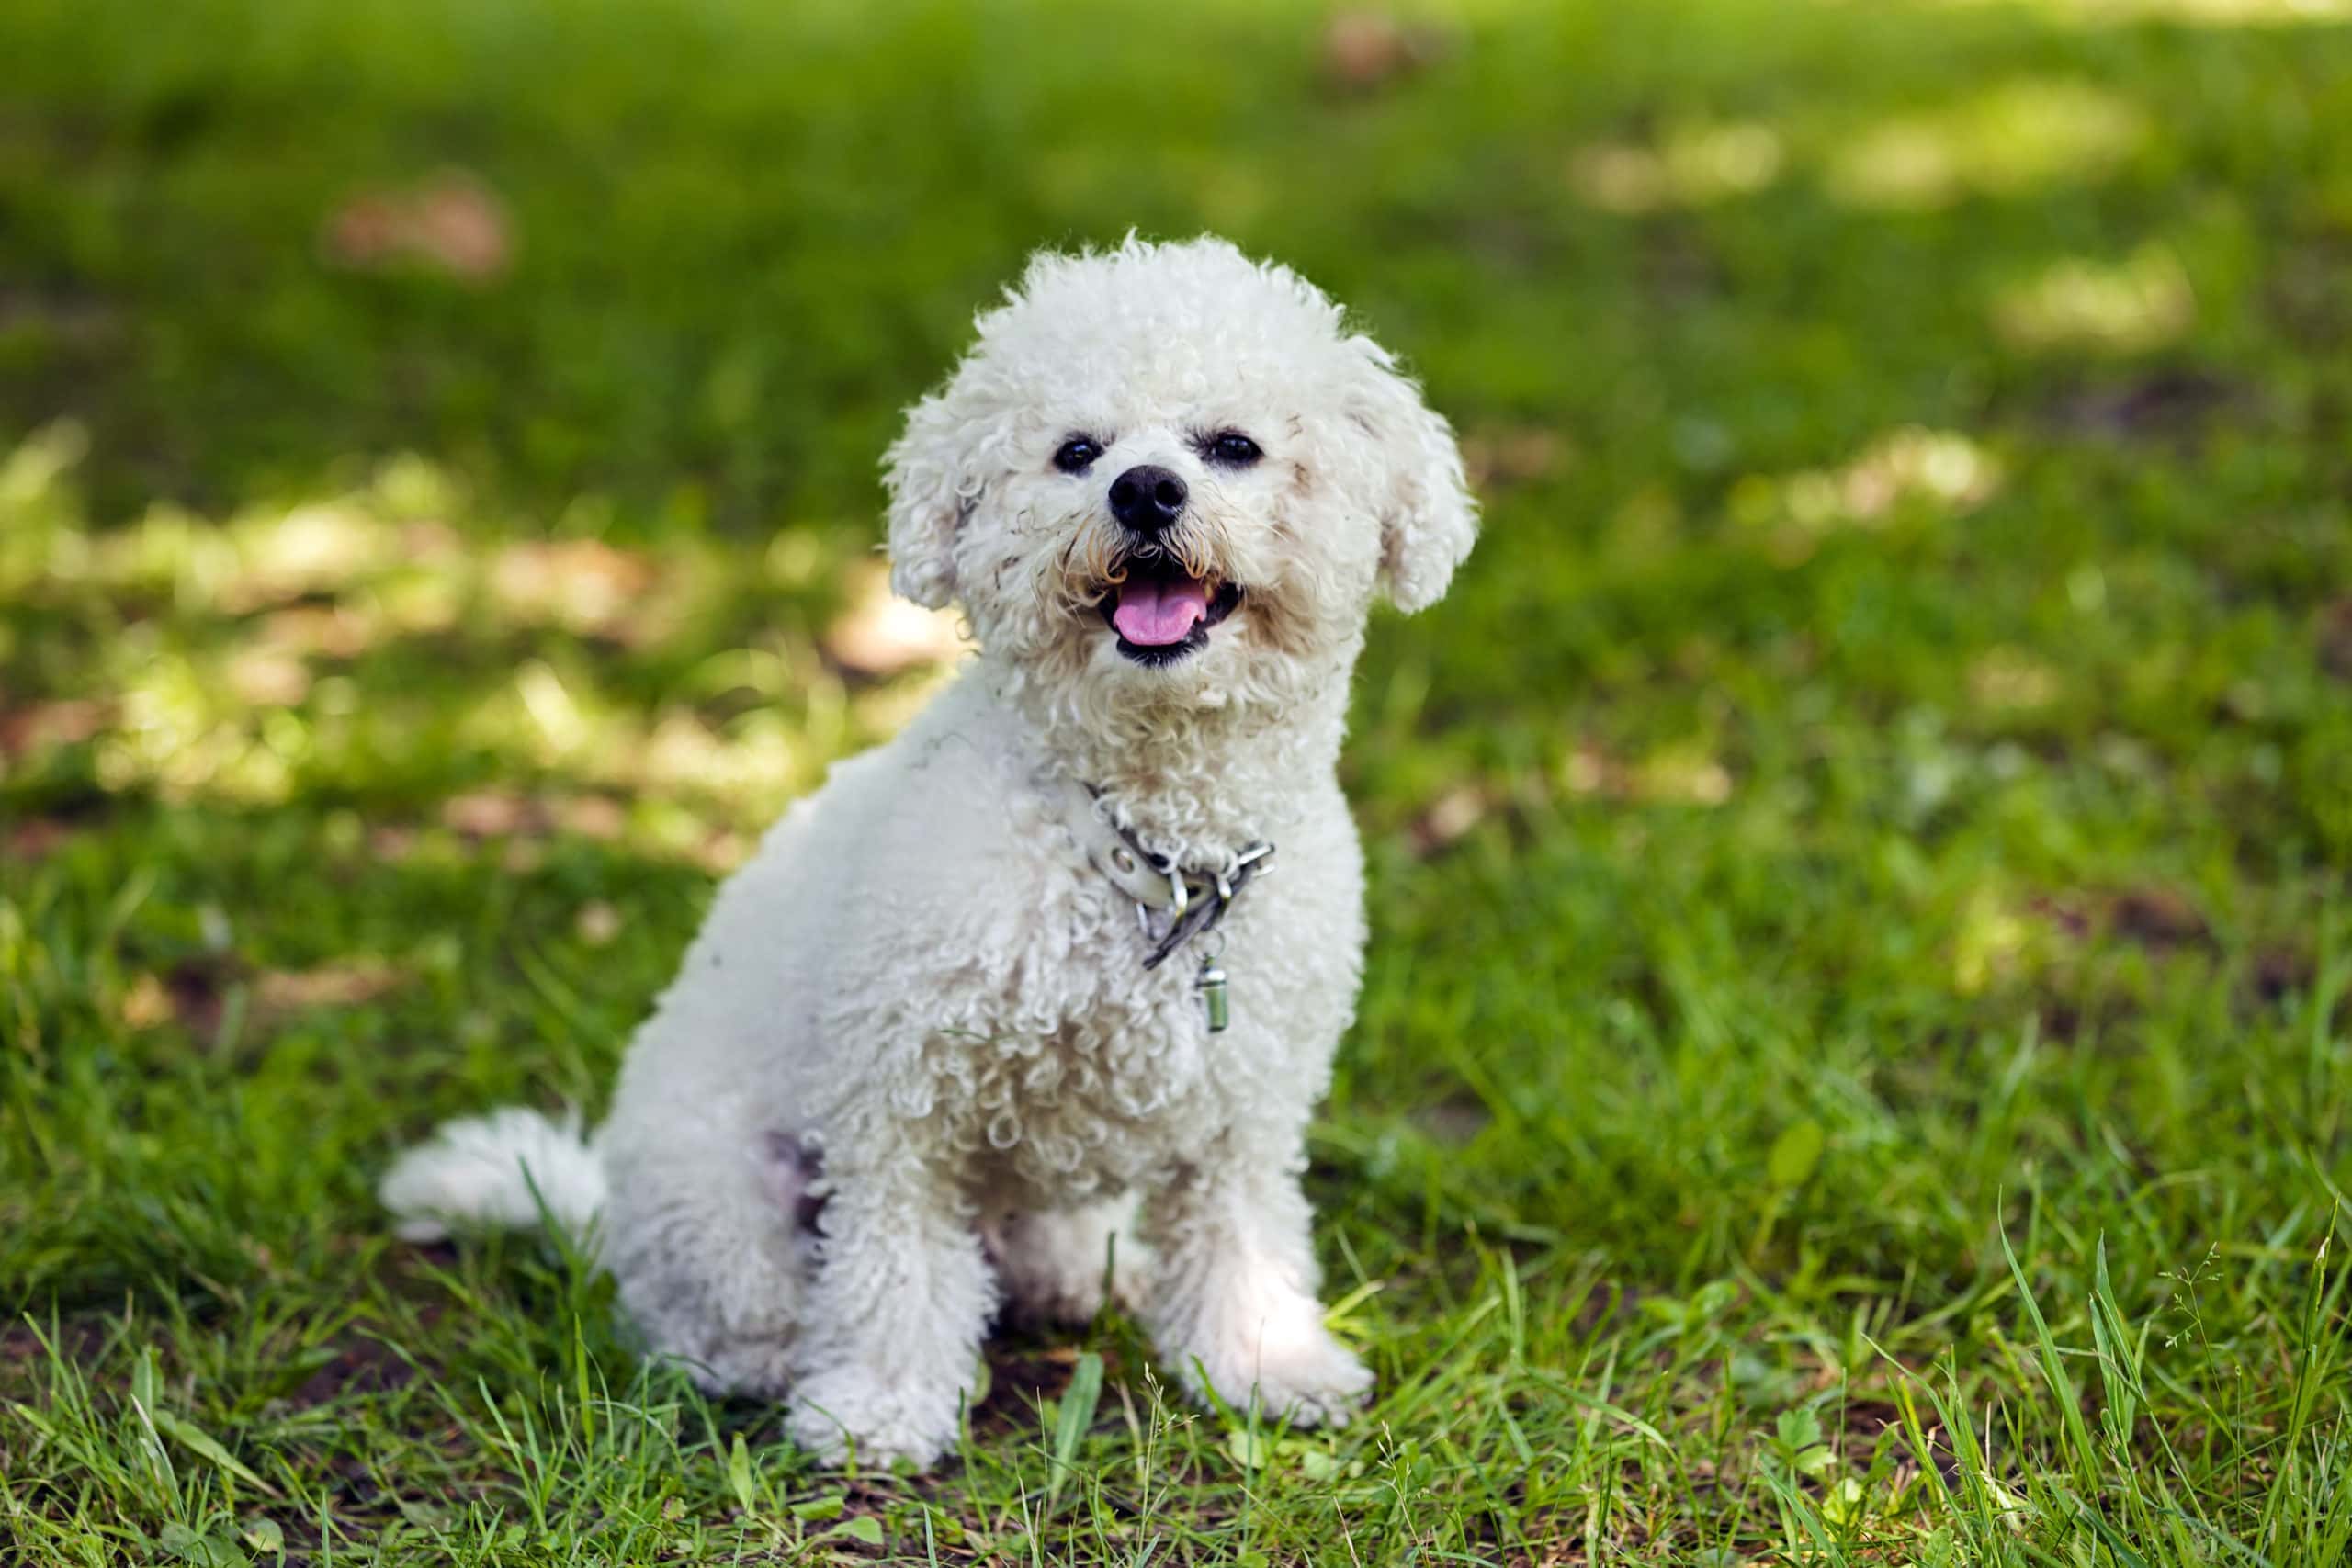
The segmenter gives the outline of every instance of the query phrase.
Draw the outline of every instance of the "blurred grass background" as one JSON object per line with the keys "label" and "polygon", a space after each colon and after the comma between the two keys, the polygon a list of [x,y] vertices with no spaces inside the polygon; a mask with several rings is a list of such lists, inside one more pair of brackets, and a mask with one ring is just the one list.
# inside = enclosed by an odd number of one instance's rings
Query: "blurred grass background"
{"label": "blurred grass background", "polygon": [[[1389,12],[1021,5],[6,0],[0,17],[0,1538],[32,1562],[334,1555],[522,1562],[795,1555],[1058,1561],[2337,1562],[2349,1537],[2342,1277],[2326,1255],[2349,1179],[2343,890],[2352,829],[2352,17],[2289,0],[2049,0],[2049,4],[1457,3]],[[528,1243],[420,1255],[388,1246],[368,1187],[390,1150],[438,1116],[516,1097],[594,1106],[718,875],[780,805],[919,705],[954,650],[943,624],[888,604],[876,567],[878,452],[1030,247],[1220,231],[1317,278],[1408,358],[1465,437],[1489,526],[1446,604],[1375,627],[1346,766],[1374,859],[1375,952],[1316,1153],[1331,1295],[1384,1377],[1372,1419],[1339,1438],[1284,1438],[1164,1406],[1128,1325],[1003,1349],[965,1463],[944,1482],[813,1475],[770,1416],[638,1374],[594,1283]]]}

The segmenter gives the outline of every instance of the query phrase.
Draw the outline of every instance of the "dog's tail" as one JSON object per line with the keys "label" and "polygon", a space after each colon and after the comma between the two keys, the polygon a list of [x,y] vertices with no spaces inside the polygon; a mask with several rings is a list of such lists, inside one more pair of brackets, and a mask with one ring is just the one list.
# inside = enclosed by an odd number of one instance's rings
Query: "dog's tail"
{"label": "dog's tail", "polygon": [[606,1180],[601,1163],[583,1134],[576,1111],[558,1122],[536,1111],[512,1106],[483,1116],[447,1122],[428,1142],[400,1156],[379,1185],[379,1199],[397,1217],[397,1235],[411,1241],[437,1241],[454,1231],[537,1226],[543,1214],[575,1242],[588,1237],[606,1195]]}

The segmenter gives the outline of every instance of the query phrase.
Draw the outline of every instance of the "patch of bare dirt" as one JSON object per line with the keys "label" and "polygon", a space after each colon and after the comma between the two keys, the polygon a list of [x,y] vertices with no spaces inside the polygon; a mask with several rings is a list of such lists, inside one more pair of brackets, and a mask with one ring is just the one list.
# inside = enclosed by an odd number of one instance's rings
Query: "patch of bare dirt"
{"label": "patch of bare dirt", "polygon": [[847,572],[844,608],[825,629],[820,643],[827,658],[838,668],[855,675],[880,680],[911,669],[952,661],[964,650],[960,616],[954,612],[927,610],[890,592],[888,570],[877,562],[860,562]]}
{"label": "patch of bare dirt", "polygon": [[363,1333],[354,1333],[338,1341],[334,1358],[317,1369],[293,1391],[289,1397],[297,1406],[307,1409],[345,1398],[391,1392],[408,1384],[416,1375],[416,1368],[385,1343]]}
{"label": "patch of bare dirt", "polygon": [[2339,679],[2352,682],[2352,595],[2336,600],[2323,608],[2316,618],[2315,636],[2320,664],[2328,673]]}
{"label": "patch of bare dirt", "polygon": [[516,249],[512,222],[503,202],[477,176],[461,169],[439,172],[405,186],[371,188],[351,196],[327,218],[322,232],[322,249],[332,263],[357,270],[379,270],[407,265],[477,285],[491,281],[509,270]]}
{"label": "patch of bare dirt", "polygon": [[1475,430],[1462,443],[1465,468],[1474,489],[1483,492],[1514,489],[1552,478],[1566,467],[1570,448],[1559,433],[1547,427],[1529,424]]}
{"label": "patch of bare dirt", "polygon": [[2113,930],[2118,937],[2154,951],[2167,951],[2207,940],[2211,931],[2202,915],[2187,897],[2177,890],[2151,885],[2125,892],[2115,900],[2112,910]]}
{"label": "patch of bare dirt", "polygon": [[2047,410],[2047,422],[2064,434],[2117,440],[2181,440],[2199,434],[2204,427],[2226,414],[2250,412],[2255,401],[2247,392],[2217,375],[2188,369],[2165,369],[2129,380],[2081,387],[2060,396]]}
{"label": "patch of bare dirt", "polygon": [[2086,944],[2107,938],[2130,943],[2155,954],[2167,953],[2211,941],[2211,927],[2189,896],[2176,888],[2152,884],[2118,891],[2073,891],[2036,897],[2027,905],[2034,915],[2074,942]]}
{"label": "patch of bare dirt", "polygon": [[92,700],[67,700],[27,702],[0,708],[0,758],[17,758],[34,751],[88,740],[105,728],[108,715],[104,705]]}
{"label": "patch of bare dirt", "polygon": [[[106,1344],[107,1334],[102,1323],[77,1319],[60,1322],[55,1342],[62,1359],[79,1366],[94,1361]],[[0,1325],[0,1365],[14,1369],[47,1359],[48,1352],[41,1340],[44,1331],[37,1332],[33,1325],[20,1320]]]}
{"label": "patch of bare dirt", "polygon": [[164,972],[155,985],[135,984],[126,998],[126,1022],[136,1028],[152,1028],[174,1020],[199,1040],[217,1037],[232,989],[246,986],[247,1027],[267,1029],[306,1011],[358,1006],[382,998],[406,982],[408,973],[381,959],[357,954],[304,969],[254,969],[229,956],[186,960]]}
{"label": "patch of bare dirt", "polygon": [[566,797],[524,795],[487,789],[453,796],[444,802],[439,815],[444,825],[472,840],[546,836],[560,831],[605,841],[618,838],[627,827],[627,811],[620,802],[608,796],[592,795]]}
{"label": "patch of bare dirt", "polygon": [[2251,981],[2256,998],[2265,1004],[2279,1005],[2309,989],[2316,976],[2316,966],[2309,954],[2276,946],[2258,953],[2253,961]]}
{"label": "patch of bare dirt", "polygon": [[659,570],[650,558],[591,539],[522,542],[503,548],[491,564],[491,591],[507,614],[526,624],[557,626],[579,635],[603,637],[627,645],[639,640],[650,628],[642,613],[647,597],[656,584]]}
{"label": "patch of bare dirt", "polygon": [[74,838],[74,830],[69,823],[48,818],[35,818],[9,825],[0,841],[0,859],[27,863],[41,859],[61,849]]}
{"label": "patch of bare dirt", "polygon": [[[1068,1389],[1080,1351],[1073,1346],[1043,1344],[1016,1337],[992,1339],[986,1348],[990,1375],[988,1395],[971,1415],[975,1434],[1035,1433],[1039,1401],[1057,1398]],[[1106,1385],[1120,1374],[1115,1359],[1105,1356],[1105,1409],[1115,1397]]]}
{"label": "patch of bare dirt", "polygon": [[1452,39],[1442,28],[1425,23],[1405,21],[1389,12],[1370,7],[1340,11],[1326,23],[1321,42],[1321,64],[1326,82],[1337,89],[1354,94],[1368,94],[1385,89],[1437,62],[1450,51]]}
{"label": "patch of bare dirt", "polygon": [[1467,1145],[1493,1122],[1493,1112],[1483,1100],[1466,1091],[1451,1095],[1415,1112],[1411,1120],[1431,1139],[1451,1148]]}
{"label": "patch of bare dirt", "polygon": [[118,338],[122,321],[121,312],[94,299],[30,288],[0,289],[0,335],[34,332],[62,344],[83,348]]}

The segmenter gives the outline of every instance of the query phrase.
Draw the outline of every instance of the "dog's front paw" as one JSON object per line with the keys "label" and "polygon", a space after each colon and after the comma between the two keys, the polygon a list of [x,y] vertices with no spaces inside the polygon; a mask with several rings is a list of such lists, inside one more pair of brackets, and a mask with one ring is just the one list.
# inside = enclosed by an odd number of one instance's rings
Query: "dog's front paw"
{"label": "dog's front paw", "polygon": [[1344,1425],[1366,1402],[1375,1382],[1370,1370],[1317,1322],[1303,1341],[1276,1349],[1265,1348],[1256,1371],[1254,1388],[1262,1410],[1301,1427]]}
{"label": "dog's front paw", "polygon": [[833,1371],[804,1377],[793,1391],[786,1427],[797,1444],[824,1463],[837,1465],[854,1458],[861,1465],[888,1468],[902,1460],[919,1470],[930,1468],[956,1443],[964,1390],[951,1385],[944,1390],[919,1387],[903,1379],[887,1379],[858,1371]]}
{"label": "dog's front paw", "polygon": [[1180,1372],[1198,1393],[1204,1382],[1225,1404],[1237,1410],[1246,1410],[1253,1398],[1265,1416],[1303,1427],[1344,1425],[1366,1401],[1374,1382],[1372,1372],[1323,1326],[1319,1307],[1303,1295],[1297,1302],[1254,1322],[1239,1318],[1181,1355]]}

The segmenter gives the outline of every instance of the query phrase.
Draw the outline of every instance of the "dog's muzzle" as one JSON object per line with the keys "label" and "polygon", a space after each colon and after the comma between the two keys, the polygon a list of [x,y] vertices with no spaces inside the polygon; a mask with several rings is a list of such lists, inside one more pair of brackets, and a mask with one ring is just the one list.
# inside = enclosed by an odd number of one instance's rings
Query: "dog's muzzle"
{"label": "dog's muzzle", "polygon": [[1241,602],[1244,591],[1233,581],[1194,575],[1174,557],[1156,549],[1128,556],[1124,563],[1124,576],[1104,588],[1098,608],[1117,635],[1120,652],[1134,661],[1148,665],[1169,664],[1205,646],[1210,629],[1224,621]]}

